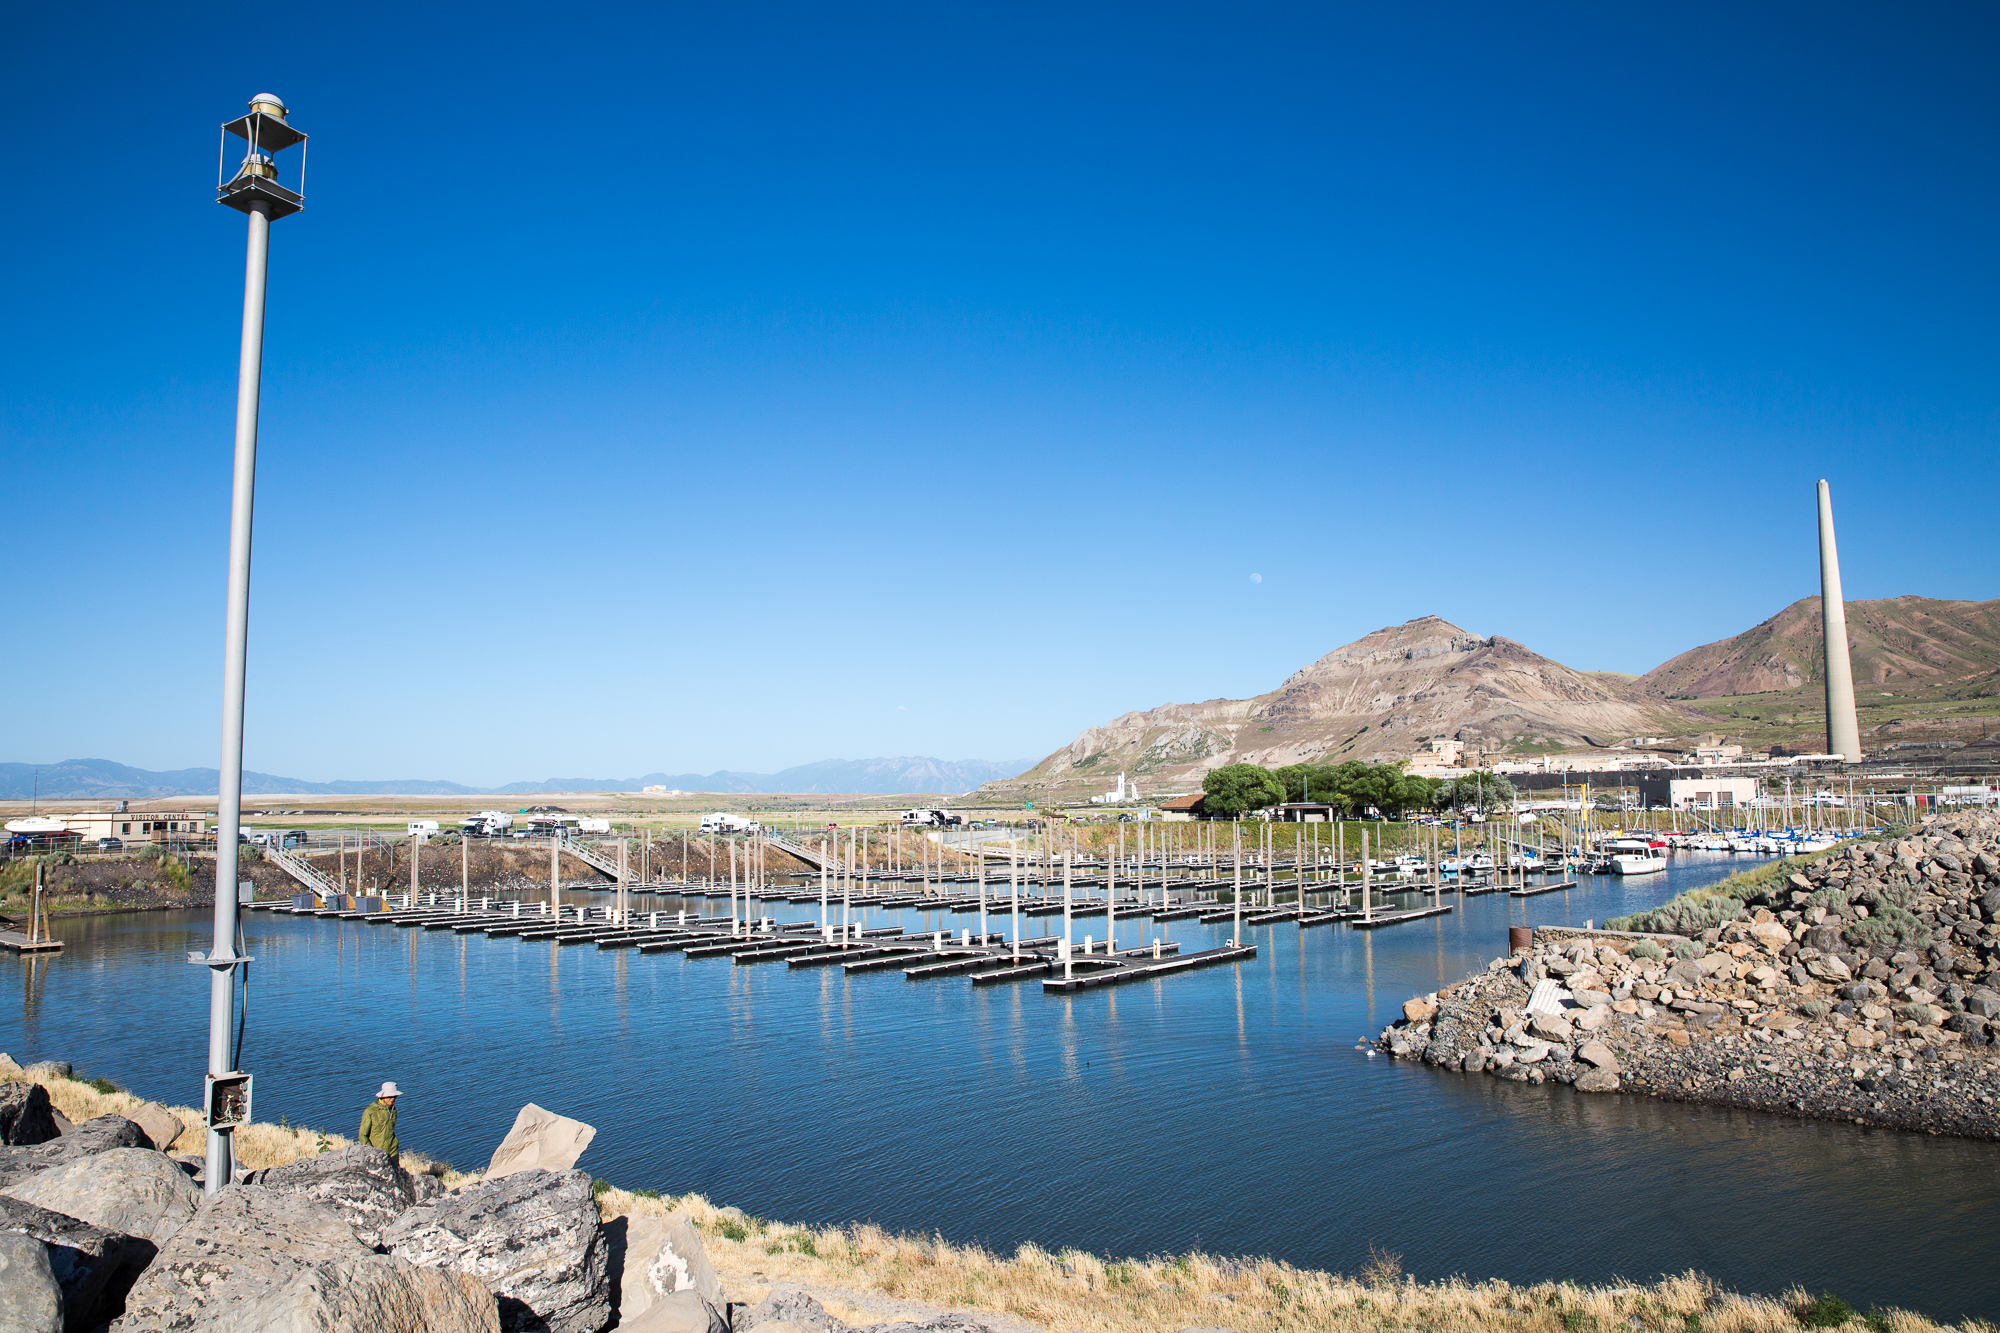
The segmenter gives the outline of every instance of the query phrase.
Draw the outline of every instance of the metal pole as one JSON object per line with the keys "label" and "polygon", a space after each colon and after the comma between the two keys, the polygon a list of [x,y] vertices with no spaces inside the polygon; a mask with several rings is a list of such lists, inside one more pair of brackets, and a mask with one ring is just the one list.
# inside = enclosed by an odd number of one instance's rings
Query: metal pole
{"label": "metal pole", "polygon": [[618,844],[618,867],[617,902],[618,924],[624,925],[627,915],[627,852],[628,838],[620,838]]}
{"label": "metal pole", "polygon": [[[216,887],[213,909],[213,945],[207,962],[211,972],[208,1073],[216,1077],[232,1072],[231,1039],[235,1015],[234,999],[238,910],[238,842],[241,822],[242,760],[252,526],[270,217],[264,205],[254,202],[247,213],[248,232],[235,435],[227,593],[218,819]],[[228,1135],[211,1129],[207,1132],[205,1194],[213,1195],[233,1180],[232,1146]]]}
{"label": "metal pole", "polygon": [[[462,832],[461,836],[462,866],[462,893],[469,896],[469,837]],[[413,878],[412,891],[414,903],[414,896],[417,891],[417,886]]]}
{"label": "metal pole", "polygon": [[559,868],[559,838],[556,833],[551,832],[551,851],[550,872],[551,876],[550,909],[552,923],[560,925]]}

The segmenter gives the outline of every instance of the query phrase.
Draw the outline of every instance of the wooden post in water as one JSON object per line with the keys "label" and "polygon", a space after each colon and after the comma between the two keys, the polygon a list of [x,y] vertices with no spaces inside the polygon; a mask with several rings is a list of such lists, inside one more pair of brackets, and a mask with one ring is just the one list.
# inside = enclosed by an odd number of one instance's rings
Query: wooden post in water
{"label": "wooden post in water", "polygon": [[1010,843],[1010,892],[1012,917],[1013,957],[1017,964],[1020,956],[1021,933],[1020,924],[1019,838],[1011,838]]}
{"label": "wooden post in water", "polygon": [[1234,917],[1230,946],[1236,948],[1241,937],[1242,860],[1241,851],[1241,829],[1240,820],[1232,820],[1234,875],[1233,905]]}
{"label": "wooden post in water", "polygon": [[[976,872],[978,883],[979,917],[980,942],[982,947],[986,945],[987,922],[985,858],[981,855],[977,860]],[[968,840],[972,833],[968,828]]]}
{"label": "wooden post in water", "polygon": [[[852,835],[851,831],[842,885],[843,896],[842,941],[844,946],[852,937],[853,930],[852,911],[852,862],[853,854]],[[838,857],[838,842],[836,833],[836,857]]]}
{"label": "wooden post in water", "polygon": [[820,860],[820,934],[823,942],[830,942],[830,932],[828,926],[828,908],[830,865],[827,854],[827,843],[822,839],[819,844]]}
{"label": "wooden post in water", "polygon": [[1361,888],[1364,920],[1372,920],[1372,905],[1370,900],[1371,880],[1371,869],[1368,830],[1364,824],[1360,832]]}
{"label": "wooden post in water", "polygon": [[[462,895],[469,897],[469,836],[461,830],[461,843]],[[413,876],[412,891],[412,902],[414,902],[417,889]]]}
{"label": "wooden post in water", "polygon": [[1072,898],[1071,856],[1066,850],[1063,860],[1063,911],[1064,923],[1063,944],[1064,980],[1069,980],[1072,975]]}
{"label": "wooden post in water", "polygon": [[729,899],[731,918],[731,926],[730,935],[732,939],[738,937],[737,918],[737,852],[736,843],[732,837],[728,844],[729,854]]}
{"label": "wooden post in water", "polygon": [[627,918],[628,905],[627,896],[627,853],[628,838],[621,837],[618,842],[618,872],[616,898],[617,924],[623,925]]}
{"label": "wooden post in water", "polygon": [[555,832],[551,832],[551,853],[550,870],[551,876],[550,909],[552,920],[559,925],[560,920],[559,871],[559,835]]}

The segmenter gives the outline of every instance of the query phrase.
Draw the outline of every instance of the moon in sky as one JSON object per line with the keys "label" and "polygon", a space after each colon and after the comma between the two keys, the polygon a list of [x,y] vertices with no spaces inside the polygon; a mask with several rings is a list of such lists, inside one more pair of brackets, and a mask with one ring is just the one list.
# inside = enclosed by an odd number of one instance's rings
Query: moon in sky
{"label": "moon in sky", "polygon": [[1261,573],[1252,573],[1250,576],[1250,581],[1254,583],[1262,583],[1262,577]]}

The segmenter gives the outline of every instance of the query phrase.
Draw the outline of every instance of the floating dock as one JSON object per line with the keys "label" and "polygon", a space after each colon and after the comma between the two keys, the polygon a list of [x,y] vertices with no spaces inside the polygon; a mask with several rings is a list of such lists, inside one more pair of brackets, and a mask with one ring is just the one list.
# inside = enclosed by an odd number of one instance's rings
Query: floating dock
{"label": "floating dock", "polygon": [[31,954],[60,952],[64,946],[60,939],[45,937],[32,940],[23,932],[8,930],[0,932],[0,948],[18,954]]}

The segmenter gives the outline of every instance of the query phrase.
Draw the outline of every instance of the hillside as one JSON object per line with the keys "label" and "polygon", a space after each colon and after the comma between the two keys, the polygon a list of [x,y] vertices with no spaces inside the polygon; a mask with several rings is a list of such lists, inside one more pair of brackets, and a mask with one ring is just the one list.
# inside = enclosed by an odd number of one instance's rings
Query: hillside
{"label": "hillside", "polygon": [[[1979,740],[2000,730],[2000,601],[1972,602],[1907,596],[1845,604],[1863,750],[1877,756],[1900,744]],[[1718,717],[1716,730],[1751,749],[1777,743],[1816,750],[1826,745],[1819,597],[1804,598],[1742,634],[1683,653],[1642,676],[1632,687],[1641,696],[1700,707]]]}
{"label": "hillside", "polygon": [[[1856,690],[1925,691],[1949,690],[1990,695],[2000,671],[2000,601],[1974,602],[1903,596],[1889,599],[1845,603]],[[1687,651],[1640,677],[1635,686],[1645,694],[1662,699],[1708,699],[1804,689],[1823,690],[1824,668],[1820,597],[1799,600],[1753,628],[1731,638]]]}
{"label": "hillside", "polygon": [[1110,787],[1120,770],[1135,776],[1146,791],[1195,789],[1206,771],[1236,761],[1280,765],[1304,761],[1407,759],[1434,738],[1457,740],[1470,749],[1517,754],[1604,747],[1637,735],[1693,733],[1714,720],[1683,705],[1640,697],[1620,680],[1577,672],[1504,637],[1479,638],[1433,615],[1381,630],[1333,651],[1258,698],[1166,705],[1091,728],[1018,778],[988,784],[982,791],[995,797],[1033,790],[1066,797]]}

